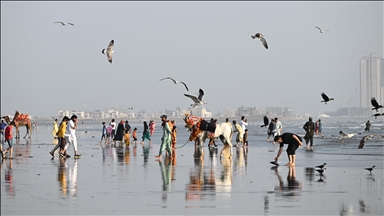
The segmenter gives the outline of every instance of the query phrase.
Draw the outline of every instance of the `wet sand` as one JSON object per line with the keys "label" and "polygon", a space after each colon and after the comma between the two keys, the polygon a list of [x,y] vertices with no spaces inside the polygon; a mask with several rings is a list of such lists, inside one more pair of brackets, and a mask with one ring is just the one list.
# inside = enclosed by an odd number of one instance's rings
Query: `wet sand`
{"label": "wet sand", "polygon": [[[204,147],[205,154],[203,160],[193,158],[195,148],[191,142],[182,148],[175,150],[175,160],[154,160],[159,150],[161,131],[157,129],[152,145],[131,145],[129,149],[98,145],[100,134],[98,130],[78,133],[80,158],[59,159],[57,155],[52,159],[48,152],[53,148],[52,139],[47,135],[50,131],[36,131],[30,144],[25,138],[14,144],[15,160],[6,160],[1,163],[1,215],[222,215],[383,215],[383,160],[382,153],[377,156],[370,154],[364,154],[364,149],[354,154],[344,154],[321,153],[321,147],[308,152],[303,148],[297,149],[297,160],[295,168],[289,168],[283,165],[287,162],[285,148],[279,161],[281,166],[276,167],[269,163],[276,155],[278,146],[265,142],[264,137],[250,136],[250,146],[246,148],[233,148],[233,160],[221,159],[218,155],[223,146],[219,141],[218,149],[208,150],[208,146]],[[325,163],[327,168],[322,177],[314,170],[314,166]],[[179,129],[178,146],[182,146],[188,134]],[[363,168],[377,165],[371,174]],[[73,155],[72,146],[68,152]]]}

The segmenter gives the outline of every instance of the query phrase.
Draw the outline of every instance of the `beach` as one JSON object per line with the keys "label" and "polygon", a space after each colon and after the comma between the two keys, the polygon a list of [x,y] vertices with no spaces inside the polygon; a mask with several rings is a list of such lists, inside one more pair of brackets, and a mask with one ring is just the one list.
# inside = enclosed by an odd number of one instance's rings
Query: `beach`
{"label": "beach", "polygon": [[[189,134],[179,120],[177,144],[173,162],[164,158],[159,161],[153,157],[158,154],[162,132],[159,125],[152,139],[152,144],[131,144],[129,148],[99,144],[101,133],[101,123],[87,122],[79,127],[77,134],[81,158],[60,159],[57,154],[53,159],[48,152],[54,147],[55,141],[51,135],[52,123],[41,124],[33,132],[31,139],[14,140],[14,160],[4,160],[1,164],[1,215],[383,215],[383,157],[383,138],[375,138],[368,140],[363,149],[358,149],[359,142],[364,133],[342,143],[336,137],[341,127],[345,132],[361,130],[351,122],[324,122],[324,133],[328,138],[315,138],[313,152],[300,147],[296,152],[296,165],[293,169],[283,165],[288,161],[285,148],[279,160],[280,167],[269,164],[276,155],[279,146],[266,141],[266,130],[258,124],[249,124],[249,147],[234,147],[232,160],[222,158],[218,155],[223,147],[222,143],[217,139],[218,148],[209,148],[205,142],[203,160],[194,158],[195,147],[193,141],[181,147],[187,141]],[[304,122],[282,122],[284,132],[303,133],[301,128]],[[314,170],[316,166],[327,162],[323,177]],[[131,127],[138,127],[138,138],[141,142],[142,123],[132,123]],[[382,133],[383,125],[373,124],[372,133]],[[376,165],[372,173],[364,169]],[[73,150],[71,145],[67,152],[73,156]],[[21,128],[21,135],[25,135],[25,128]]]}

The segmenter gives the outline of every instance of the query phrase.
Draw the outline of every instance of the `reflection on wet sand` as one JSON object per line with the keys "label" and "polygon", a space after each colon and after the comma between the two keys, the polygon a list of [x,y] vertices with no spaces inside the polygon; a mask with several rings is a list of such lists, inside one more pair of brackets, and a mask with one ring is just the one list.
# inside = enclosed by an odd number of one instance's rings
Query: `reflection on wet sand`
{"label": "reflection on wet sand", "polygon": [[232,177],[232,159],[231,159],[223,157],[220,160],[221,166],[222,164],[222,169],[220,177],[218,181],[216,181],[216,188],[217,192],[220,192],[220,195],[229,199],[231,195]]}
{"label": "reflection on wet sand", "polygon": [[279,175],[278,170],[279,169],[275,169],[275,173],[278,178],[279,184],[278,186],[275,186],[275,193],[276,195],[287,196],[300,196],[301,194],[302,183],[296,180],[296,171],[295,166],[290,166],[289,169],[287,177],[287,185],[284,185],[284,183],[282,177]]}
{"label": "reflection on wet sand", "polygon": [[[13,182],[13,172],[12,168],[13,164],[13,160],[8,160],[8,165],[4,173],[5,183],[5,190],[8,194],[9,196],[14,197],[15,195],[15,190]],[[5,161],[4,164],[6,163]]]}
{"label": "reflection on wet sand", "polygon": [[[22,143],[21,141],[20,143],[20,139],[15,139],[16,141],[14,147],[13,145],[14,152],[14,156],[18,157],[22,156],[25,157],[30,156],[31,152],[31,150],[30,139],[23,139]],[[29,161],[30,160],[25,160],[24,163],[28,163]],[[23,143],[24,142],[26,143]]]}
{"label": "reflection on wet sand", "polygon": [[58,172],[59,189],[62,192],[63,198],[67,198],[67,195],[69,195],[73,198],[77,198],[77,171],[78,167],[77,163],[78,163],[76,158],[74,161],[74,163],[72,167],[68,169],[67,159],[59,158]]}
{"label": "reflection on wet sand", "polygon": [[[209,171],[209,175],[204,169],[204,160],[200,159],[200,158],[195,156],[194,161],[194,167],[190,169],[190,175],[189,182],[186,186],[186,202],[205,200],[210,198],[214,200],[216,193],[215,194],[216,187],[215,178],[213,166],[212,165]],[[199,152],[200,147],[195,147],[195,153]],[[195,206],[189,206],[188,204],[187,208],[197,207]],[[216,153],[217,155],[217,150]]]}

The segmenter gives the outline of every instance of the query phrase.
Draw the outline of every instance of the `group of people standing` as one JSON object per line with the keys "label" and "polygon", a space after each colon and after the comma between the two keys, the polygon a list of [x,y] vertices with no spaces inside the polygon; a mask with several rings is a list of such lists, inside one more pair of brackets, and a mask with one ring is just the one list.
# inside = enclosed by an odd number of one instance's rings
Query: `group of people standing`
{"label": "group of people standing", "polygon": [[77,140],[76,133],[78,122],[77,117],[76,115],[72,115],[70,119],[68,116],[64,116],[59,126],[57,126],[57,119],[55,119],[52,134],[54,137],[58,139],[58,144],[49,152],[54,158],[54,152],[59,148],[60,148],[59,153],[60,157],[64,158],[68,158],[71,156],[67,154],[67,151],[66,151],[70,144],[74,145],[73,146],[74,152],[74,156],[75,158],[79,158],[81,156],[78,152]]}
{"label": "group of people standing", "polygon": [[[274,136],[275,137],[282,134],[282,124],[278,119],[276,116],[274,119],[271,119],[270,124],[269,123],[267,134],[268,134],[267,141],[268,142],[270,141],[270,137],[272,137],[272,140],[274,140]],[[273,141],[273,142],[274,145],[276,141]]]}
{"label": "group of people standing", "polygon": [[[102,133],[101,137],[100,144],[104,141],[105,144],[110,144],[113,140],[113,142],[115,146],[118,140],[121,146],[124,140],[124,143],[129,146],[130,145],[130,141],[131,127],[128,121],[121,120],[118,125],[113,118],[107,127],[105,122],[102,122]],[[134,141],[137,141],[136,134],[137,128],[135,128],[133,132]]]}

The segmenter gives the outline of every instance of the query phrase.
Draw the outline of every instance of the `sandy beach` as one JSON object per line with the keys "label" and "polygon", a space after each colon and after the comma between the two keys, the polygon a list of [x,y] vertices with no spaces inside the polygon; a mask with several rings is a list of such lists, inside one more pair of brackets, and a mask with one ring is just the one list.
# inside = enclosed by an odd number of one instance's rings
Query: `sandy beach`
{"label": "sandy beach", "polygon": [[[258,134],[259,126],[250,126],[250,131],[257,131],[249,135],[249,148],[233,148],[233,160],[221,159],[218,155],[223,146],[218,140],[218,149],[204,147],[204,159],[200,160],[193,157],[195,149],[192,142],[175,151],[175,160],[171,161],[164,159],[157,161],[154,157],[158,152],[160,143],[161,129],[156,129],[152,145],[132,144],[129,148],[100,145],[100,124],[88,125],[78,130],[79,150],[82,155],[81,159],[60,159],[57,155],[52,159],[48,152],[54,147],[54,140],[50,134],[51,123],[45,127],[42,125],[34,132],[31,140],[22,139],[14,144],[14,160],[6,160],[1,163],[1,215],[383,215],[383,146],[380,141],[368,143],[363,149],[357,149],[356,139],[342,145],[333,140],[315,139],[315,147],[313,151],[306,151],[304,147],[297,150],[297,160],[294,169],[283,166],[287,161],[285,150],[279,160],[280,166],[276,167],[269,162],[276,156],[278,146],[265,141],[266,136]],[[177,147],[184,144],[188,136],[180,122]],[[321,177],[313,168],[327,162],[325,174]],[[371,174],[363,168],[377,165]],[[73,154],[72,146],[68,151]]]}

